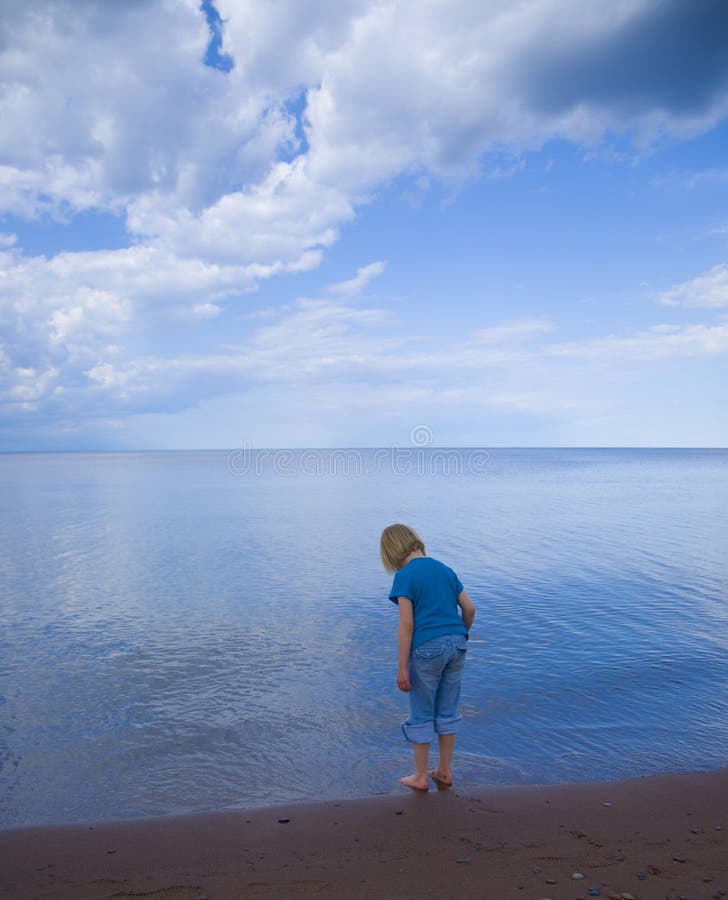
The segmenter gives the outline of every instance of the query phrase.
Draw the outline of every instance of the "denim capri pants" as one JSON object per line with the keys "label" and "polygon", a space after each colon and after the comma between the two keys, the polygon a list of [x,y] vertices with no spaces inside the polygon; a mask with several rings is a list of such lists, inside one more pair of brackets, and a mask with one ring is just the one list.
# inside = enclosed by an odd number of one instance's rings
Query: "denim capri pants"
{"label": "denim capri pants", "polygon": [[410,691],[410,714],[402,726],[406,740],[416,743],[431,743],[436,734],[456,734],[463,717],[457,713],[468,640],[467,635],[455,634],[437,637],[411,651],[409,663]]}

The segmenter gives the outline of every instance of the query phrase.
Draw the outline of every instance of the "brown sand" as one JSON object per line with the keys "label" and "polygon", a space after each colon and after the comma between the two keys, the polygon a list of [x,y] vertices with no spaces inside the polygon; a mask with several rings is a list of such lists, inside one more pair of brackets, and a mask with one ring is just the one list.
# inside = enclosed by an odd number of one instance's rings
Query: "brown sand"
{"label": "brown sand", "polygon": [[599,784],[409,793],[370,799],[258,809],[250,811],[88,825],[17,829],[0,832],[0,896],[14,900],[91,900],[134,898],[173,900],[312,897],[377,900],[395,898],[567,900],[590,897],[590,888],[600,888],[601,896],[646,900],[728,897],[728,772],[669,776]]}

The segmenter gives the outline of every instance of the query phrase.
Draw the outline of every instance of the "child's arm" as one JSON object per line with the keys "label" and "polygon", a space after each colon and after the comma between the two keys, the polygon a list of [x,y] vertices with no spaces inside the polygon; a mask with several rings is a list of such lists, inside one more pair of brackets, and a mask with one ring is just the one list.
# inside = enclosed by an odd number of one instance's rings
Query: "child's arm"
{"label": "child's arm", "polygon": [[400,690],[407,692],[411,689],[409,677],[409,660],[414,626],[412,602],[408,597],[398,596],[399,619],[398,642],[398,662],[397,685]]}
{"label": "child's arm", "polygon": [[463,621],[468,631],[472,628],[476,613],[474,605],[470,598],[465,590],[462,590],[457,599],[457,603],[461,608]]}

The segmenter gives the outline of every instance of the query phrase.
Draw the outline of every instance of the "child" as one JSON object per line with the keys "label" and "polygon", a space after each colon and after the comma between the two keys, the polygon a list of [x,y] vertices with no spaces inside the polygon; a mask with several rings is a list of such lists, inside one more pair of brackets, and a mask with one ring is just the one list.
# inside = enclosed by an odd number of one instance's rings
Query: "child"
{"label": "child", "polygon": [[[475,618],[475,608],[454,571],[442,563],[426,556],[425,545],[414,529],[402,524],[393,524],[384,529],[380,541],[380,553],[385,570],[395,573],[389,598],[399,607],[398,656],[397,686],[410,695],[410,715],[402,726],[405,738],[413,744],[415,772],[401,779],[401,783],[414,790],[425,791],[429,790],[428,773],[440,789],[450,788],[452,784],[451,766],[457,729],[462,718],[457,711],[469,631]],[[428,772],[429,746],[437,732],[439,747],[438,767]]]}

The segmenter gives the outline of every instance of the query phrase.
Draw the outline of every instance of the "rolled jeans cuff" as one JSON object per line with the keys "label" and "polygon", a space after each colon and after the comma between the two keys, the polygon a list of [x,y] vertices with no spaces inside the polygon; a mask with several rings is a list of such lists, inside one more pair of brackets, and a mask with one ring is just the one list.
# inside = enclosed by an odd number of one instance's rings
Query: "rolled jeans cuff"
{"label": "rolled jeans cuff", "polygon": [[435,734],[434,724],[432,721],[419,724],[411,724],[407,721],[402,723],[402,729],[405,737],[409,742],[416,743],[429,744],[434,740]]}
{"label": "rolled jeans cuff", "polygon": [[458,732],[461,723],[463,719],[462,715],[458,714],[453,717],[439,717],[435,719],[434,727],[437,734],[445,735],[446,734],[454,734]]}

